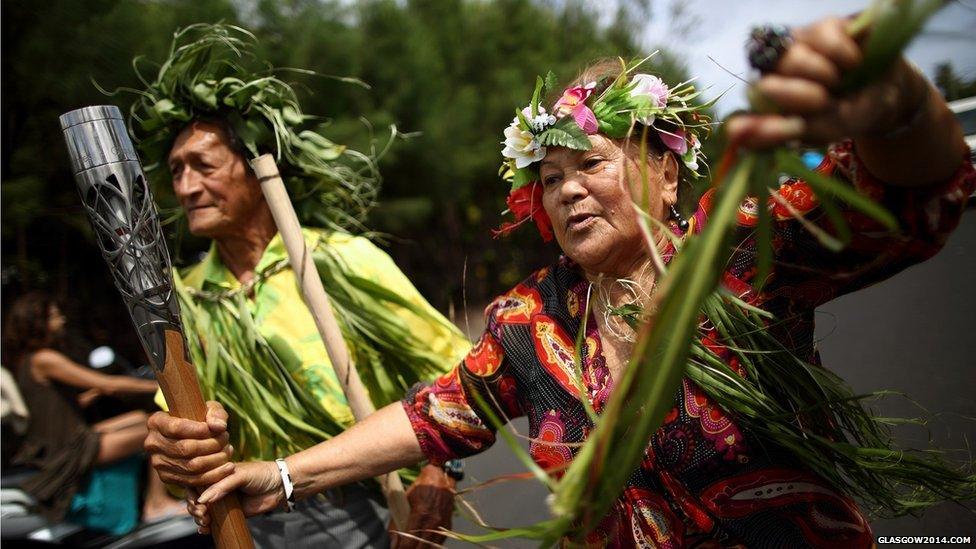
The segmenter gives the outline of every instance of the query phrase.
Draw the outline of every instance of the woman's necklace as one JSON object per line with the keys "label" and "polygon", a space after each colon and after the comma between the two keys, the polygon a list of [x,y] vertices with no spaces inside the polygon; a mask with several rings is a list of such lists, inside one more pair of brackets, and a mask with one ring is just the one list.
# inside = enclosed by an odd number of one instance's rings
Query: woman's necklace
{"label": "woman's necklace", "polygon": [[636,280],[627,278],[618,278],[600,274],[595,281],[590,284],[596,295],[599,308],[599,316],[606,331],[611,337],[621,342],[634,343],[636,339],[636,327],[652,312],[648,309],[655,287],[651,260],[648,258],[637,273]]}

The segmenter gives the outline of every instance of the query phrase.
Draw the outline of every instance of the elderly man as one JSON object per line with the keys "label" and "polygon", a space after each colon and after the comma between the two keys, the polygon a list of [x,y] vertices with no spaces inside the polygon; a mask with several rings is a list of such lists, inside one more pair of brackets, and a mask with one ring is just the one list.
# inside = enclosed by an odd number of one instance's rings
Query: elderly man
{"label": "elderly man", "polygon": [[[349,203],[368,195],[370,158],[359,154],[343,164],[347,150],[297,128],[302,119],[288,87],[280,81],[261,89],[269,80],[235,63],[237,52],[250,44],[233,29],[220,26],[199,26],[177,33],[171,58],[134,109],[134,121],[143,132],[139,143],[150,168],[167,166],[174,190],[192,234],[212,239],[211,249],[201,262],[182,273],[181,295],[190,352],[200,371],[204,392],[231,409],[231,433],[220,455],[229,460],[234,443],[238,459],[272,459],[339,433],[354,420],[311,316],[304,304],[269,208],[245,158],[261,147],[280,146],[282,171],[289,186],[322,206],[342,204],[351,182],[367,187]],[[447,371],[470,347],[465,338],[422,297],[387,255],[366,239],[338,230],[304,229],[304,235],[332,299],[354,360],[377,407],[396,399],[400,387]],[[357,485],[298,506],[295,513],[278,512],[248,521],[258,545],[264,547],[386,547],[386,515],[374,486]],[[165,411],[151,416],[146,447],[162,480],[193,490],[208,482],[174,463],[182,450],[174,441],[188,436]],[[440,467],[427,466],[411,489],[414,512],[408,529],[433,529],[450,516],[452,481]],[[201,87],[166,86],[174,80],[211,84],[214,101],[200,101]],[[275,104],[266,100],[277,93],[289,99]],[[213,427],[222,431],[228,418],[219,417]],[[291,425],[283,431],[275,423],[283,418]],[[322,212],[299,203],[299,212]],[[197,70],[196,74],[172,73],[187,67]],[[199,463],[200,472],[220,464]],[[193,62],[221,58],[221,63]]]}

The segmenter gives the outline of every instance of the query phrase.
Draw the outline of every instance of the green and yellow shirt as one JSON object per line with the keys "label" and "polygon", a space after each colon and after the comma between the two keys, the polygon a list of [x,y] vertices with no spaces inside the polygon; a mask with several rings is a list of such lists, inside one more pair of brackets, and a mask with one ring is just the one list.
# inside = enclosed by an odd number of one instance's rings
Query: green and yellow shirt
{"label": "green and yellow shirt", "polygon": [[[304,302],[293,271],[288,265],[287,253],[280,235],[275,235],[257,264],[253,285],[246,303],[255,327],[296,382],[321,404],[337,423],[347,427],[353,423],[353,416],[311,315]],[[442,373],[449,371],[468,351],[470,344],[460,331],[432,307],[394,263],[390,257],[366,238],[318,230],[302,229],[310,251],[323,244],[335,255],[340,258],[349,271],[395,294],[424,311],[427,319],[393,303],[383,302],[389,312],[399,317],[417,341],[424,342]],[[214,243],[203,261],[183,271],[182,282],[189,288],[211,294],[225,294],[241,289],[242,285],[221,262]],[[161,393],[157,395],[157,403],[165,407]],[[374,405],[381,406],[387,402],[378,402],[374,395]]]}

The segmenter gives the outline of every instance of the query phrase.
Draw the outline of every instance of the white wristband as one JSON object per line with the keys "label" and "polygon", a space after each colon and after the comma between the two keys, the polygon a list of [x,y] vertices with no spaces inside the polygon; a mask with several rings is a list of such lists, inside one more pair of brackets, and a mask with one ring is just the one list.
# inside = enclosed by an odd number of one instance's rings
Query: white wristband
{"label": "white wristband", "polygon": [[290,512],[294,510],[295,506],[294,495],[294,487],[287,464],[284,459],[279,458],[275,460],[277,466],[282,480],[282,486],[285,494],[286,512]]}

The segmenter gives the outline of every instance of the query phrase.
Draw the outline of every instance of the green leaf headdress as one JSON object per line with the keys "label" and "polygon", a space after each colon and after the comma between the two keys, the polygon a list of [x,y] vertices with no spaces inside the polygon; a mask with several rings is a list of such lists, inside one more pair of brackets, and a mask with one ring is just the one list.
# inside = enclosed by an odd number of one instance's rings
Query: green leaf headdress
{"label": "green leaf headdress", "polygon": [[[225,24],[196,24],[175,31],[168,58],[160,64],[154,79],[150,81],[140,72],[141,58],[133,60],[137,74],[145,86],[130,111],[130,131],[135,137],[147,171],[165,174],[165,161],[175,136],[194,119],[219,119],[230,125],[241,145],[252,156],[273,153],[302,223],[340,229],[358,229],[377,195],[379,178],[374,155],[358,152],[333,142],[306,126],[316,117],[303,114],[293,88],[277,76],[281,71],[257,60],[253,51],[257,39],[245,29]],[[290,68],[294,72],[311,73]]]}
{"label": "green leaf headdress", "polygon": [[611,138],[620,139],[639,136],[642,142],[657,142],[681,159],[683,179],[689,180],[701,177],[705,159],[700,144],[710,129],[710,119],[706,111],[715,101],[702,104],[694,103],[701,95],[689,81],[670,87],[655,75],[637,72],[649,57],[628,64],[621,58],[618,74],[566,88],[549,113],[540,103],[555,85],[555,75],[550,71],[545,78],[538,77],[532,98],[528,106],[517,111],[512,123],[504,130],[502,178],[511,185],[508,204],[517,221],[501,226],[499,234],[508,232],[532,217],[546,242],[551,239],[551,223],[542,208],[538,164],[546,155],[547,147],[565,147],[577,150],[589,150],[591,145],[588,135],[599,133]]}

